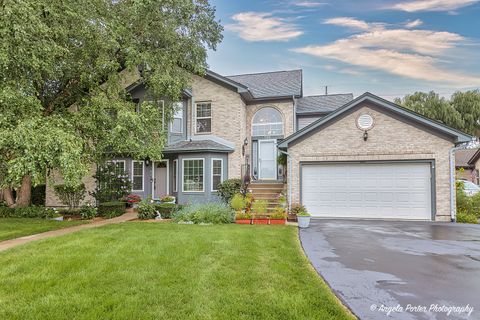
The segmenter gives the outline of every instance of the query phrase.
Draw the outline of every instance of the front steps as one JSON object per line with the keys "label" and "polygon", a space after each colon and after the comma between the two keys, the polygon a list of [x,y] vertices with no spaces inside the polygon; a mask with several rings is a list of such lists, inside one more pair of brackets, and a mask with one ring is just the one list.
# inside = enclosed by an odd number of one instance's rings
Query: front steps
{"label": "front steps", "polygon": [[279,182],[275,181],[272,182],[268,181],[260,181],[258,182],[253,182],[248,186],[247,191],[251,193],[255,200],[265,200],[268,202],[267,213],[273,212],[275,208],[279,206],[280,204],[277,197],[283,191],[284,187],[283,182]]}

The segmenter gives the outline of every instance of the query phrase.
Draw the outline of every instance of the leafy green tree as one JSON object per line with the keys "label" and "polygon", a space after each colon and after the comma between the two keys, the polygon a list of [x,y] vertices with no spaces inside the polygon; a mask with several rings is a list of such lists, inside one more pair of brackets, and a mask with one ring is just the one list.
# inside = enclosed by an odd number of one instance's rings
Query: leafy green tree
{"label": "leafy green tree", "polygon": [[428,93],[418,92],[406,96],[402,99],[396,99],[394,102],[432,119],[436,120],[457,129],[473,135],[478,135],[480,131],[480,92],[476,89],[475,91],[457,92],[452,95],[451,99],[446,99],[440,96],[436,93],[432,91]]}
{"label": "leafy green tree", "polygon": [[[222,28],[215,19],[215,9],[205,0],[157,0],[145,1],[123,0],[78,0],[74,1],[46,0],[0,0],[0,156],[0,187],[8,206],[24,206],[30,204],[30,185],[39,183],[52,170],[58,170],[63,177],[66,185],[77,185],[85,174],[90,163],[102,161],[113,154],[123,154],[138,158],[160,159],[165,140],[161,110],[156,103],[144,103],[136,113],[136,106],[129,98],[125,88],[133,82],[141,80],[145,83],[150,101],[175,101],[189,84],[192,74],[203,74],[206,67],[207,50],[215,48],[222,38]],[[167,106],[164,119],[170,120],[172,110]],[[17,189],[17,199],[13,199],[12,189]]]}

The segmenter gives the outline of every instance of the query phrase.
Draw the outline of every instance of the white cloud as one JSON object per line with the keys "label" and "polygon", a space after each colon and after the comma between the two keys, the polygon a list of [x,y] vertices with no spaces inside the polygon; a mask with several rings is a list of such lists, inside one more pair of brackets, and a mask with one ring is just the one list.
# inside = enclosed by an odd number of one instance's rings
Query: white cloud
{"label": "white cloud", "polygon": [[283,18],[275,17],[270,13],[256,12],[244,12],[233,15],[232,19],[237,22],[233,24],[227,24],[225,27],[226,29],[237,33],[243,39],[249,41],[286,41],[298,37],[303,34],[303,31],[296,25]]}
{"label": "white cloud", "polygon": [[413,21],[409,21],[405,23],[405,27],[410,28],[415,28],[423,24],[423,21],[419,19],[417,19]]}
{"label": "white cloud", "polygon": [[319,7],[325,5],[327,5],[328,4],[324,2],[310,1],[296,1],[292,3],[294,4],[293,5],[301,7],[312,8]]}
{"label": "white cloud", "polygon": [[445,83],[458,86],[474,86],[480,84],[480,78],[445,69],[440,65],[449,59],[446,56],[448,50],[456,47],[466,39],[455,33],[424,30],[373,28],[358,34],[324,45],[314,45],[293,49],[293,51],[319,57],[332,59],[355,66],[384,71],[392,74],[409,78]]}
{"label": "white cloud", "polygon": [[335,18],[325,19],[324,24],[338,25],[355,29],[363,30],[367,30],[370,28],[369,24],[364,21],[358,20],[354,18],[348,17],[339,17]]}
{"label": "white cloud", "polygon": [[411,1],[406,1],[397,3],[390,7],[392,9],[404,11],[408,12],[427,11],[451,11],[463,7],[471,5],[480,1],[480,0],[413,0]]}

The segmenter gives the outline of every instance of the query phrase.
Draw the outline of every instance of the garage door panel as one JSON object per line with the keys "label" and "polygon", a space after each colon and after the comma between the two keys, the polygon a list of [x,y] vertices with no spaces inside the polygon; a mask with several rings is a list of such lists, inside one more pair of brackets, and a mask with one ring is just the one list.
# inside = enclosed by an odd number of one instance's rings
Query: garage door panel
{"label": "garage door panel", "polygon": [[429,163],[337,163],[335,164],[302,165],[302,202],[313,216],[328,217],[381,218],[414,219],[431,220],[431,188],[430,167]]}

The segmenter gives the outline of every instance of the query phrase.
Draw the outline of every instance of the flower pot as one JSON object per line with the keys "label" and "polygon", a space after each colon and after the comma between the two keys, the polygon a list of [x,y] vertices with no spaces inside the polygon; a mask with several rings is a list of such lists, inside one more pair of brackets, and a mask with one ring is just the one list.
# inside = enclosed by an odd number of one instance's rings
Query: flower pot
{"label": "flower pot", "polygon": [[259,225],[263,225],[263,224],[267,225],[269,223],[269,219],[267,218],[254,218],[253,220],[253,224]]}
{"label": "flower pot", "polygon": [[251,224],[251,219],[236,219],[235,222],[237,224]]}
{"label": "flower pot", "polygon": [[286,223],[286,219],[270,219],[270,224],[273,225],[284,225]]}
{"label": "flower pot", "polygon": [[137,209],[138,207],[138,203],[133,203],[131,204],[133,209]]}
{"label": "flower pot", "polygon": [[300,228],[308,228],[309,226],[310,221],[311,217],[309,216],[297,216],[298,222],[299,229]]}
{"label": "flower pot", "polygon": [[288,221],[295,222],[297,221],[297,217],[296,214],[290,214],[289,212],[288,217]]}

